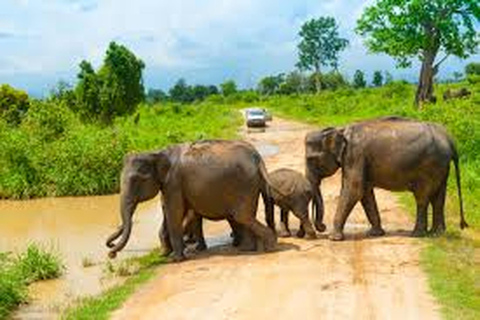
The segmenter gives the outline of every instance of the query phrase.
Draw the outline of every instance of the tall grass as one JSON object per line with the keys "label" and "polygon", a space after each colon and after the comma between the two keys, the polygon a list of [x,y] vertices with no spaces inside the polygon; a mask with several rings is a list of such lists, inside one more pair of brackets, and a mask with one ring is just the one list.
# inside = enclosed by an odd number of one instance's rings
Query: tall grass
{"label": "tall grass", "polygon": [[106,194],[117,192],[119,185],[119,173],[121,169],[124,155],[129,152],[163,148],[170,144],[206,138],[230,138],[236,136],[239,113],[226,106],[206,103],[186,106],[170,105],[140,106],[136,114],[115,119],[114,125],[106,126],[83,123],[68,107],[60,103],[46,102],[35,102],[29,110],[26,118],[19,127],[11,127],[0,118],[0,198],[23,198],[49,196]]}
{"label": "tall grass", "polygon": [[4,319],[20,304],[28,300],[27,293],[27,285],[36,281],[57,278],[63,273],[63,265],[58,255],[36,244],[30,244],[24,252],[15,256],[10,253],[0,253],[0,319]]}

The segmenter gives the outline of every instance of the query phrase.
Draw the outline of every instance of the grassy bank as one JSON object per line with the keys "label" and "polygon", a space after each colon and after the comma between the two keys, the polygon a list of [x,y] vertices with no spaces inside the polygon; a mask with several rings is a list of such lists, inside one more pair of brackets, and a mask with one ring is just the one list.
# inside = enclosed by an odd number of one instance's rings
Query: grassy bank
{"label": "grassy bank", "polygon": [[0,119],[0,198],[21,198],[70,195],[93,195],[113,193],[117,191],[119,186],[118,181],[124,155],[129,152],[164,148],[169,144],[208,138],[230,138],[235,137],[240,114],[228,107],[206,103],[198,105],[181,106],[171,104],[150,106],[142,105],[134,115],[117,118],[113,124],[106,126],[81,122],[77,115],[61,103],[39,102],[32,105],[20,126],[13,128]]}
{"label": "grassy bank", "polygon": [[[161,257],[158,251],[155,250],[145,256],[137,258],[132,258],[125,261],[121,265],[116,268],[112,266],[110,271],[120,275],[129,275],[123,284],[114,287],[96,297],[90,297],[82,299],[74,304],[63,313],[62,319],[70,320],[93,319],[97,320],[108,319],[111,313],[118,308],[135,292],[138,287],[153,277],[158,266],[165,263],[165,259]],[[133,270],[130,273],[123,270]]]}
{"label": "grassy bank", "polygon": [[31,243],[23,253],[16,255],[9,253],[0,253],[0,319],[4,319],[20,304],[28,301],[27,290],[27,286],[31,283],[36,281],[57,278],[62,274],[63,270],[62,264],[58,256],[50,251]]}
{"label": "grassy bank", "polygon": [[[459,209],[453,173],[450,177],[446,212],[449,231],[446,236],[435,239],[427,239],[421,258],[422,264],[429,276],[429,282],[432,292],[441,304],[444,315],[448,318],[475,319],[480,318],[480,234],[480,88],[465,84],[441,85],[436,88],[436,93],[439,98],[448,87],[467,86],[473,93],[472,97],[462,100],[456,100],[445,102],[440,98],[437,104],[424,106],[423,110],[416,110],[413,105],[414,87],[408,84],[394,83],[381,88],[357,90],[349,89],[324,92],[317,96],[306,96],[288,97],[282,96],[269,98],[262,103],[276,114],[286,117],[311,123],[323,127],[341,125],[354,121],[388,115],[404,116],[443,124],[455,138],[460,156],[462,180],[466,217],[472,228],[467,232],[460,232],[458,228]],[[409,211],[414,214],[414,205],[410,200]]]}

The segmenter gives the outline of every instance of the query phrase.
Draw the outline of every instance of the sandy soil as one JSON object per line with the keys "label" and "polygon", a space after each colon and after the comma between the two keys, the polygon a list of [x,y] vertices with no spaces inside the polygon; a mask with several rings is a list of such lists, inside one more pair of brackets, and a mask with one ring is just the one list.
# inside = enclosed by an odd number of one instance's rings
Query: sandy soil
{"label": "sandy soil", "polygon": [[[387,236],[373,239],[365,237],[368,224],[361,208],[357,206],[347,222],[346,230],[347,240],[342,242],[331,242],[322,234],[318,240],[307,240],[292,238],[279,239],[278,251],[266,254],[249,254],[239,253],[229,245],[228,226],[222,222],[207,222],[205,230],[210,247],[207,252],[192,255],[189,260],[178,264],[171,264],[159,269],[157,277],[138,291],[113,315],[114,319],[290,319],[297,317],[306,319],[439,319],[438,307],[429,294],[425,276],[419,268],[419,251],[422,245],[415,239],[408,237],[408,232],[413,226],[412,222],[398,204],[395,197],[389,192],[377,190],[376,194]],[[279,153],[265,157],[269,171],[285,166],[303,172],[304,158],[303,140],[306,132],[313,128],[295,122],[275,119],[264,132],[242,129],[243,136],[268,154]],[[326,208],[327,226],[330,226],[340,186],[339,174],[326,181],[322,187]],[[292,215],[293,232],[299,226]],[[264,209],[259,206],[259,217]]]}

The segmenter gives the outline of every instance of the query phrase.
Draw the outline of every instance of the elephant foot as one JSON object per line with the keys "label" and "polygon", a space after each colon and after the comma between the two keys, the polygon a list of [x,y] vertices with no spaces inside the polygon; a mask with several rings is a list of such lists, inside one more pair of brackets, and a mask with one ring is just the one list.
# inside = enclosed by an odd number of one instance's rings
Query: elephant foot
{"label": "elephant foot", "polygon": [[315,222],[315,228],[318,232],[322,233],[326,231],[326,225],[323,223],[319,223]]}
{"label": "elephant foot", "polygon": [[291,232],[288,230],[282,229],[284,230],[280,230],[280,233],[279,231],[278,236],[283,238],[287,237],[291,237]]}
{"label": "elephant foot", "polygon": [[372,237],[378,237],[383,236],[385,235],[385,231],[380,227],[376,227],[378,228],[372,228],[367,232],[367,236]]}
{"label": "elephant foot", "polygon": [[305,230],[302,228],[301,228],[297,231],[296,236],[299,238],[304,238],[306,234]]}
{"label": "elephant foot", "polygon": [[244,241],[238,245],[238,250],[244,252],[252,252],[257,250],[257,246],[256,241]]}
{"label": "elephant foot", "polygon": [[185,244],[193,244],[197,241],[192,237],[186,237],[184,240]]}
{"label": "elephant foot", "polygon": [[[306,239],[310,240],[317,239],[317,237],[316,233],[306,233]],[[300,238],[302,238],[301,236]]]}
{"label": "elephant foot", "polygon": [[429,231],[429,235],[433,236],[435,237],[440,236],[445,233],[446,230],[445,227],[434,227]]}
{"label": "elephant foot", "polygon": [[168,258],[168,262],[177,263],[184,261],[186,259],[184,254],[183,253],[181,254],[174,254]]}
{"label": "elephant foot", "polygon": [[162,247],[161,250],[160,254],[161,256],[168,257],[173,251],[173,249],[171,248],[166,247]]}
{"label": "elephant foot", "polygon": [[329,239],[332,241],[340,241],[344,240],[344,234],[341,232],[333,232],[329,235]]}
{"label": "elephant foot", "polygon": [[427,234],[426,230],[420,229],[414,229],[411,234],[412,237],[423,237],[427,236]]}
{"label": "elephant foot", "polygon": [[277,241],[277,237],[274,235],[271,236],[266,238],[264,242],[264,251],[267,252],[271,252],[275,250],[276,249]]}
{"label": "elephant foot", "polygon": [[195,250],[199,252],[204,251],[207,249],[207,246],[205,242],[198,242],[195,247]]}

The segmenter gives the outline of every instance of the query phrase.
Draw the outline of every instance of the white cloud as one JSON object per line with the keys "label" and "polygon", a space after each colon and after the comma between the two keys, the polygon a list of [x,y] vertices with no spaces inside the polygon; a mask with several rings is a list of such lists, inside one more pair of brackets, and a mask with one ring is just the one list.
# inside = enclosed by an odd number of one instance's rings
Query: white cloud
{"label": "white cloud", "polygon": [[109,42],[113,40],[123,43],[144,60],[147,66],[146,74],[147,84],[167,86],[182,76],[188,77],[188,81],[206,81],[210,83],[218,83],[226,77],[234,78],[242,84],[253,85],[259,77],[267,74],[288,71],[294,68],[297,56],[296,48],[298,30],[306,19],[327,15],[335,17],[340,25],[342,34],[351,40],[351,45],[342,56],[342,70],[350,74],[359,67],[370,72],[376,69],[391,69],[394,65],[393,60],[387,57],[368,55],[360,39],[353,31],[357,20],[366,5],[372,4],[373,0],[284,1],[268,0],[261,1],[249,0],[238,1],[228,0],[179,0],[175,1],[157,0],[21,0],[2,0],[2,11],[0,15],[0,81],[7,81],[19,74],[29,74],[33,77],[49,75],[68,74],[74,79],[79,61],[86,59],[100,65]]}

